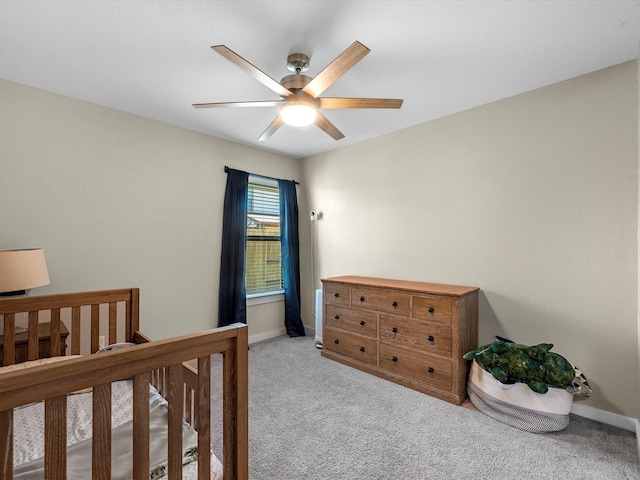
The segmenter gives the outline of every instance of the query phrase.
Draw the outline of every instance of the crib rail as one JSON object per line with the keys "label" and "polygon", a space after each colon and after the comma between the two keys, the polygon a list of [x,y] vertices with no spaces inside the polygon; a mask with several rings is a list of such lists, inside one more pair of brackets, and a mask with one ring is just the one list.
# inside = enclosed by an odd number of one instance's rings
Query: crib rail
{"label": "crib rail", "polygon": [[[28,360],[36,360],[39,354],[38,324],[46,321],[50,322],[51,346],[50,356],[64,355],[68,353],[62,350],[60,339],[63,322],[69,327],[69,354],[94,353],[100,348],[100,337],[104,335],[107,345],[119,341],[132,342],[134,334],[139,330],[139,288],[98,291],[0,299],[0,313],[4,318],[3,353],[2,363],[6,366],[16,363],[16,319],[21,316],[27,321],[28,341],[27,339]],[[83,335],[89,335],[89,351],[81,351]],[[64,314],[66,322],[62,318]]]}

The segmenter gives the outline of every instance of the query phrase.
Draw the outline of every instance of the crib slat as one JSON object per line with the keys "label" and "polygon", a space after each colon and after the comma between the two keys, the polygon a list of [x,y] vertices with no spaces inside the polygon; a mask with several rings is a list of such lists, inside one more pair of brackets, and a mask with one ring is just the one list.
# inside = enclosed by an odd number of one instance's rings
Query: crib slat
{"label": "crib slat", "polygon": [[131,325],[131,321],[130,321],[132,313],[131,306],[132,308],[131,301],[127,300],[125,303],[125,342],[132,342],[133,336]]}
{"label": "crib slat", "polygon": [[127,333],[131,335],[127,337],[127,341],[133,341],[133,335],[139,331],[139,310],[140,304],[139,289],[131,289],[131,298],[130,302],[131,303],[127,302],[127,311],[126,315],[127,321],[127,326],[131,325],[130,329],[131,330]]}
{"label": "crib slat", "polygon": [[39,344],[38,331],[39,315],[37,311],[30,311],[29,314],[28,335],[28,339],[27,356],[28,360],[34,360],[38,359],[39,355]]}
{"label": "crib slat", "polygon": [[183,378],[185,394],[184,416],[186,421],[192,425],[197,432],[198,428],[197,404],[198,398],[198,359],[194,359],[193,361],[183,363]]}
{"label": "crib slat", "polygon": [[139,375],[134,376],[133,397],[133,480],[148,480],[150,464],[149,455],[149,391],[150,373],[144,373]]}
{"label": "crib slat", "polygon": [[223,450],[224,480],[248,479],[248,348],[247,330],[243,329],[238,332],[238,336],[232,349],[223,353]]}
{"label": "crib slat", "polygon": [[66,395],[63,395],[45,400],[45,431],[44,435],[45,445],[45,478],[48,480],[66,480],[66,444],[67,436],[66,432],[67,418],[67,412]]}
{"label": "crib slat", "polygon": [[99,338],[100,316],[100,304],[95,304],[91,306],[91,353],[95,353],[99,348]]}
{"label": "crib slat", "polygon": [[93,460],[92,465],[92,480],[110,480],[111,474],[111,383],[93,386],[93,415],[92,456]]}
{"label": "crib slat", "polygon": [[5,479],[13,478],[13,410],[8,410],[0,412],[0,478]]}
{"label": "crib slat", "polygon": [[51,356],[59,356],[62,354],[61,349],[60,335],[61,331],[60,308],[55,308],[51,310],[50,340],[51,338]]}
{"label": "crib slat", "polygon": [[196,413],[196,423],[198,431],[198,480],[208,480],[210,477],[210,464],[211,458],[209,454],[211,442],[210,434],[211,412],[211,381],[210,377],[211,371],[211,361],[210,356],[198,358],[198,384],[197,399],[195,403],[198,407]]}
{"label": "crib slat", "polygon": [[15,364],[15,314],[9,313],[4,315],[4,332],[3,334],[4,342],[3,346],[4,350],[3,366]]}
{"label": "crib slat", "polygon": [[185,421],[192,425],[195,421],[191,414],[191,407],[193,399],[192,390],[185,385],[184,384],[183,392],[185,401],[184,399],[183,417]]}
{"label": "crib slat", "polygon": [[117,342],[117,303],[109,303],[109,344],[113,344]]}
{"label": "crib slat", "polygon": [[180,479],[182,475],[182,429],[183,395],[182,364],[168,366],[168,383],[167,387],[168,393],[167,399],[169,404],[168,419],[168,479]]}
{"label": "crib slat", "polygon": [[153,384],[154,386],[162,396],[166,397],[167,392],[166,389],[166,368],[161,368],[154,371],[154,380]]}
{"label": "crib slat", "polygon": [[80,354],[81,350],[80,346],[81,342],[81,326],[80,322],[81,316],[81,311],[79,306],[74,306],[76,307],[72,307],[71,334],[71,354],[76,355]]}

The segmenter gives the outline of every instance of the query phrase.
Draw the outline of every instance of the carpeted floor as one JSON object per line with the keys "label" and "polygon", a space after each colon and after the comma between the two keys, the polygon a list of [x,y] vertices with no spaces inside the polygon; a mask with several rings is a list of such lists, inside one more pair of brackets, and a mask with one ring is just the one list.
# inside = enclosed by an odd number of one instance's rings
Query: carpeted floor
{"label": "carpeted floor", "polygon": [[[483,478],[530,480],[542,479],[611,480],[640,478],[637,443],[634,433],[572,415],[568,428],[560,432],[541,434],[528,433],[500,423],[473,409],[458,407],[323,358],[311,337],[295,338],[279,337],[252,345],[249,354],[249,466],[251,480],[300,480],[305,479],[352,480],[386,479],[421,480],[436,479],[477,480]],[[212,424],[219,425],[219,412],[215,412]],[[220,445],[214,445],[214,451],[220,452]]]}

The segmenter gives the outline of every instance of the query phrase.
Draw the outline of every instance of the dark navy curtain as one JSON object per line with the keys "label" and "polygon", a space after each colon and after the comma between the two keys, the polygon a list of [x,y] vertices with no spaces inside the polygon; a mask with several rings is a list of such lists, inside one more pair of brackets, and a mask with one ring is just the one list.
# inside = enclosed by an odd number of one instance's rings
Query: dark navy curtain
{"label": "dark navy curtain", "polygon": [[281,241],[281,252],[285,294],[285,325],[287,333],[290,337],[306,336],[300,313],[300,278],[299,255],[298,208],[295,181],[278,180],[279,189]]}
{"label": "dark navy curtain", "polygon": [[246,290],[245,283],[247,208],[248,200],[248,181],[249,173],[227,168],[227,179],[224,202],[222,248],[221,257],[218,326],[225,326],[237,322],[246,323]]}

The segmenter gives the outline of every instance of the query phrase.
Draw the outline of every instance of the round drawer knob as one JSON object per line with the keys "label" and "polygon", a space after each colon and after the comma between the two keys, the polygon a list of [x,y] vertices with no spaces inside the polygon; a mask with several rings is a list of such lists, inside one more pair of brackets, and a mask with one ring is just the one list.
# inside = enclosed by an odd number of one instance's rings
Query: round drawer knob
{"label": "round drawer knob", "polygon": [[365,352],[365,347],[361,346],[360,348],[360,352]]}
{"label": "round drawer knob", "polygon": [[395,356],[393,356],[392,359],[393,362],[397,362],[398,360],[399,359]]}
{"label": "round drawer knob", "polygon": [[359,322],[361,326],[364,326],[365,325],[365,321],[363,320],[362,320]]}
{"label": "round drawer knob", "polygon": [[393,333],[397,333],[398,331],[399,330],[395,327],[393,327],[392,330]]}
{"label": "round drawer knob", "polygon": [[339,344],[339,339],[335,339],[334,342],[335,344]]}
{"label": "round drawer knob", "polygon": [[340,318],[339,314],[337,314],[333,317],[337,320]]}
{"label": "round drawer knob", "polygon": [[364,302],[365,301],[365,297],[362,296],[359,298],[360,302]]}
{"label": "round drawer knob", "polygon": [[398,305],[397,301],[393,301],[392,304],[392,305],[395,309]]}
{"label": "round drawer knob", "polygon": [[430,314],[434,314],[434,307],[429,307],[428,311]]}
{"label": "round drawer knob", "polygon": [[428,341],[431,342],[435,341],[434,340],[434,337],[431,335],[428,336]]}
{"label": "round drawer knob", "polygon": [[339,293],[337,291],[335,294],[334,292],[334,297],[337,298],[339,297]]}
{"label": "round drawer knob", "polygon": [[428,367],[428,372],[430,373],[434,373],[434,368],[432,367]]}

